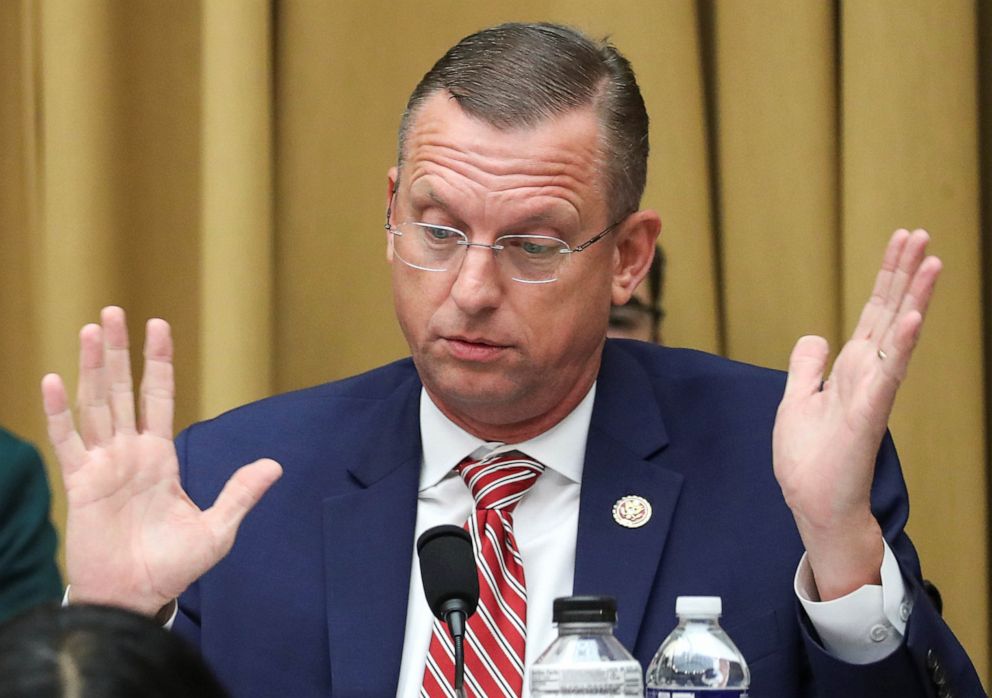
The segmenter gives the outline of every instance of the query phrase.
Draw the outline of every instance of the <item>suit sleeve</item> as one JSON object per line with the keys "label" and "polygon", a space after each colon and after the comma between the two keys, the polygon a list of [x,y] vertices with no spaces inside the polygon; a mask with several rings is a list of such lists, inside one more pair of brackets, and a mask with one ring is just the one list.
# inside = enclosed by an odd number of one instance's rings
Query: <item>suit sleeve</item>
{"label": "suit sleeve", "polygon": [[851,664],[835,658],[824,649],[811,622],[797,600],[797,609],[817,696],[845,696],[850,697],[899,696],[903,698],[938,698],[986,696],[975,669],[963,648],[933,606],[923,588],[918,556],[904,529],[908,516],[908,496],[891,436],[886,435],[878,456],[872,494],[873,511],[898,562],[913,607],[901,645],[885,658],[870,664]]}
{"label": "suit sleeve", "polygon": [[7,443],[0,445],[0,621],[39,603],[60,600],[62,593],[62,586],[55,560],[57,537],[49,517],[50,493],[43,464],[36,450],[27,443],[6,438]]}

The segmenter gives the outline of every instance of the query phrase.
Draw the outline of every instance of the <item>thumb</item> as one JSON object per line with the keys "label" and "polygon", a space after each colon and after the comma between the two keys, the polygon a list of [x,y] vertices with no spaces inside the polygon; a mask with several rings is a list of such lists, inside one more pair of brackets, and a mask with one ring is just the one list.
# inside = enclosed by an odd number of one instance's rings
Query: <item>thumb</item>
{"label": "thumb", "polygon": [[208,524],[218,537],[219,548],[226,553],[232,545],[238,528],[246,515],[257,503],[274,482],[282,475],[283,469],[276,461],[269,459],[262,459],[241,467],[231,476],[218,496],[213,506],[203,512]]}
{"label": "thumb", "polygon": [[790,356],[787,382],[782,401],[810,395],[819,392],[829,353],[829,345],[823,337],[808,335],[800,338],[797,342]]}

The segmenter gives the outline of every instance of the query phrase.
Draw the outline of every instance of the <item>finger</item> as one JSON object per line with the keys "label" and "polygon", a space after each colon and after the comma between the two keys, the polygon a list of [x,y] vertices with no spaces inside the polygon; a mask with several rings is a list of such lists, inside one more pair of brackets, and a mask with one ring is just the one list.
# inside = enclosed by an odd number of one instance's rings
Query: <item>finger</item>
{"label": "finger", "polygon": [[218,547],[226,552],[231,547],[237,530],[244,518],[276,480],[282,475],[282,468],[276,461],[269,459],[261,459],[238,469],[227,482],[212,507],[204,512],[208,525],[217,537]]}
{"label": "finger", "polygon": [[790,356],[787,382],[782,401],[812,395],[820,390],[829,352],[829,345],[823,337],[809,335],[799,338]]}
{"label": "finger", "polygon": [[144,354],[145,363],[140,392],[142,430],[170,440],[173,436],[174,394],[174,383],[172,359],[173,349],[169,325],[165,320],[155,318],[147,321]]}
{"label": "finger", "polygon": [[107,399],[107,384],[102,335],[102,328],[95,324],[88,324],[80,330],[79,382],[77,392],[77,403],[79,411],[80,429],[84,443],[89,448],[108,442],[112,437],[113,431],[111,411]]}
{"label": "finger", "polygon": [[938,279],[941,273],[943,265],[940,259],[934,256],[928,256],[921,263],[915,274],[899,308],[898,315],[901,316],[910,311],[917,311],[925,318]]}
{"label": "finger", "polygon": [[[903,335],[902,323],[907,316],[919,316],[918,324],[913,327],[913,341],[908,347],[910,351],[914,348],[935,289],[943,265],[939,258],[930,256],[921,263],[904,298],[898,314],[892,325],[881,339],[879,348],[885,357],[891,356],[896,357],[907,347],[901,343]],[[902,371],[898,371],[892,375],[898,375]],[[898,362],[892,361],[893,366]]]}
{"label": "finger", "polygon": [[924,258],[926,247],[929,242],[929,235],[923,230],[918,229],[911,233],[901,253],[884,303],[874,322],[870,336],[880,342],[893,323],[903,302],[906,293]]}
{"label": "finger", "polygon": [[86,456],[86,449],[82,439],[75,429],[68,399],[62,379],[56,374],[48,374],[43,377],[41,384],[42,400],[46,418],[49,439],[53,447],[64,478],[80,467]]}
{"label": "finger", "polygon": [[892,235],[884,253],[882,263],[876,278],[871,296],[863,309],[854,333],[855,338],[868,339],[879,315],[884,307],[898,262],[910,234],[906,229],[898,229]]}
{"label": "finger", "polygon": [[895,399],[895,391],[905,378],[909,368],[909,363],[920,337],[920,332],[923,327],[923,315],[917,310],[912,310],[900,316],[893,325],[886,340],[888,348],[884,350],[886,356],[882,360],[882,373],[889,384],[888,388],[892,393],[892,398]]}
{"label": "finger", "polygon": [[120,307],[106,307],[101,313],[101,321],[104,337],[104,350],[109,388],[109,399],[114,429],[126,433],[134,433],[136,429],[132,374],[130,364],[129,344],[125,313]]}

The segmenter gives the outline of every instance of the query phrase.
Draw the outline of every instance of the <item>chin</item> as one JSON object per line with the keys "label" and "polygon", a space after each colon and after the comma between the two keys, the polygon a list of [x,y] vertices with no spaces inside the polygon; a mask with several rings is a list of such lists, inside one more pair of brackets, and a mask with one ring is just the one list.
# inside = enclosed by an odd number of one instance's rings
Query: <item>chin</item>
{"label": "chin", "polygon": [[432,366],[423,371],[418,364],[418,370],[422,380],[434,398],[455,409],[470,409],[474,412],[480,409],[490,408],[498,412],[502,405],[519,401],[524,397],[524,391],[519,383],[513,381],[505,370],[495,370],[491,367],[485,371],[449,366]]}
{"label": "chin", "polygon": [[459,377],[450,376],[435,383],[432,390],[448,403],[477,407],[496,406],[514,402],[520,399],[520,389],[518,385],[511,383],[500,377],[495,380],[475,374],[470,374]]}

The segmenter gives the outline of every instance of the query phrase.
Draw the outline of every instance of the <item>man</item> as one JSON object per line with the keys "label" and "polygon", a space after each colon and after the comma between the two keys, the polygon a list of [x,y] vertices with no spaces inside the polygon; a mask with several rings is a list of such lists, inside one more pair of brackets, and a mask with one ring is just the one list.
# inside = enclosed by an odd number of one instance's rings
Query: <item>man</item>
{"label": "man", "polygon": [[635,289],[630,299],[623,305],[611,307],[607,336],[613,338],[635,339],[657,343],[661,342],[661,324],[665,315],[662,305],[662,297],[666,259],[663,248],[659,245],[645,278]]}
{"label": "man", "polygon": [[196,643],[234,694],[244,696],[450,695],[451,639],[432,620],[420,589],[413,544],[418,533],[438,523],[468,523],[480,568],[481,608],[470,621],[466,652],[468,695],[526,695],[525,670],[552,638],[551,600],[570,593],[607,593],[619,599],[618,636],[645,665],[671,627],[678,594],[722,595],[725,625],[750,662],[756,696],[893,696],[980,695],[981,688],[966,655],[920,592],[918,560],[904,532],[906,493],[885,425],[939,273],[939,260],[925,256],[926,232],[895,232],[860,323],[826,377],[827,342],[811,336],[798,340],[787,380],[776,373],[693,352],[605,339],[610,306],[626,303],[649,267],[661,223],[656,212],[638,209],[646,173],[647,117],[630,66],[616,50],[554,25],[504,25],[466,37],[436,64],[412,94],[400,131],[399,164],[388,172],[386,229],[397,317],[410,347],[411,358],[347,380],[261,401],[185,431],[172,446],[173,385],[169,328],[161,319],[147,323],[140,426],[135,422],[123,311],[111,307],[81,331],[80,432],[76,432],[61,379],[46,375],[42,388],[50,432],[62,465],[69,503],[67,538],[70,600],[115,603],[157,616]]}
{"label": "man", "polygon": [[50,494],[42,460],[34,447],[0,428],[0,622],[26,609],[43,602],[57,600],[61,594],[61,581],[55,561],[57,538],[49,517]]}

